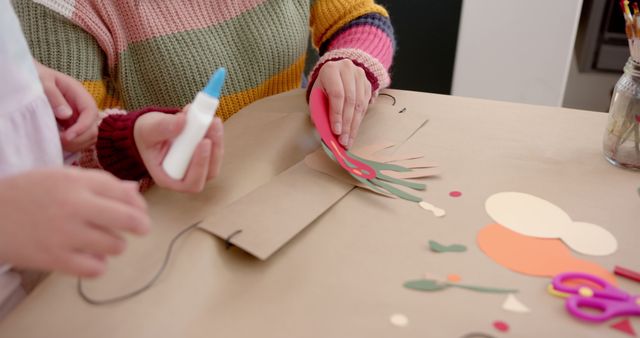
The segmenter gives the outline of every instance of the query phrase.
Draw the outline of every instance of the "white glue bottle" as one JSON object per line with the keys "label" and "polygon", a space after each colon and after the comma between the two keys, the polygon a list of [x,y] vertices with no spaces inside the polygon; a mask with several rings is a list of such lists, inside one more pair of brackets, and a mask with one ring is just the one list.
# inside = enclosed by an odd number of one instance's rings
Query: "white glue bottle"
{"label": "white glue bottle", "polygon": [[191,160],[196,147],[203,138],[207,131],[215,116],[219,103],[220,92],[224,82],[226,72],[225,68],[219,68],[212,76],[203,90],[197,94],[186,115],[186,124],[184,129],[181,133],[173,142],[169,150],[162,163],[162,166],[165,171],[172,179],[179,180],[183,179]]}

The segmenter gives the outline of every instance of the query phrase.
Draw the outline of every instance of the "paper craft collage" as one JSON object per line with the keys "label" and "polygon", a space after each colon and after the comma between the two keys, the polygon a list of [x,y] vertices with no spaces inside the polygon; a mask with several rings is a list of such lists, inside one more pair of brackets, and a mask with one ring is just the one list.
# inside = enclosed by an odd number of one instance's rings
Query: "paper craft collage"
{"label": "paper craft collage", "polygon": [[[575,257],[570,251],[589,256],[602,256],[614,254],[617,249],[617,239],[601,225],[574,221],[563,209],[544,199],[522,192],[498,192],[486,198],[485,205],[486,212],[495,222],[484,227],[477,234],[477,246],[492,260],[510,270],[527,275],[553,278],[549,284],[548,291],[550,295],[566,299],[568,313],[586,322],[601,322],[621,317],[619,321],[611,325],[611,328],[635,336],[635,332],[627,316],[640,315],[640,296],[633,296],[618,288],[614,272],[588,260]],[[402,178],[420,178],[424,175],[411,175],[413,169],[418,168],[411,160],[423,159],[422,155],[396,156],[394,161],[379,157],[382,162],[369,160],[380,147],[367,147],[361,158],[341,147],[331,133],[327,118],[329,110],[325,94],[320,91],[311,92],[310,105],[312,118],[321,136],[323,149],[327,156],[352,177],[353,184],[388,197],[398,197],[418,204],[438,218],[446,215],[445,211],[417,197],[387,184],[391,183],[418,190],[425,190],[427,185],[400,180],[380,173],[382,169],[408,173]],[[505,311],[524,314],[533,311],[515,297],[519,290],[505,287],[481,286],[462,283],[459,275],[453,274],[441,279],[426,278],[406,281],[403,286],[408,289],[427,292],[441,291],[453,287],[484,293],[507,294],[502,306]],[[428,240],[429,250],[436,254],[465,252],[468,248],[462,244],[442,244],[434,240]],[[395,326],[402,327],[409,325],[409,320],[404,314],[392,314],[389,321]],[[316,169],[344,180],[350,179],[319,165],[310,160],[306,162]],[[497,331],[508,332],[509,325],[501,321],[496,321],[493,326]],[[457,199],[463,193],[453,190],[449,195]],[[630,271],[631,276],[637,276],[636,272]]]}
{"label": "paper craft collage", "polygon": [[[640,10],[639,1],[541,1],[526,4],[524,15],[513,16],[514,1],[404,3],[378,0],[325,0],[167,1],[0,1],[0,100],[0,338],[81,337],[103,338],[210,337],[381,337],[523,338],[536,337],[638,337],[640,322]],[[610,106],[607,114],[593,103],[602,99]],[[588,85],[614,74],[616,82]],[[573,87],[589,87],[589,95],[579,94]],[[439,90],[426,90],[444,77]],[[608,74],[584,76],[585,69]],[[589,47],[598,55],[584,56]]]}

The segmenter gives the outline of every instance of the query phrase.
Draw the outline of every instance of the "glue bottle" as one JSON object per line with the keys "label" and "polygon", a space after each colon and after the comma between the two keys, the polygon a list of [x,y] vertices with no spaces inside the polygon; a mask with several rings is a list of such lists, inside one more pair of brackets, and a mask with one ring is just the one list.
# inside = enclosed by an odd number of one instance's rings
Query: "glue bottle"
{"label": "glue bottle", "polygon": [[162,166],[165,171],[172,179],[179,180],[183,179],[196,147],[203,138],[214,118],[218,107],[220,94],[224,81],[226,72],[225,68],[219,68],[214,73],[203,90],[197,94],[186,115],[186,124],[184,129],[178,137],[173,142],[167,154],[162,163]]}

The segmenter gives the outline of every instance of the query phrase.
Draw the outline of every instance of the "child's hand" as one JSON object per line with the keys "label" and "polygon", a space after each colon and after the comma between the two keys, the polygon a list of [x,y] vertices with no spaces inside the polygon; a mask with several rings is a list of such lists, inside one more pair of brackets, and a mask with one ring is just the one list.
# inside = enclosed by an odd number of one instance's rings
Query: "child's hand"
{"label": "child's hand", "polygon": [[69,152],[76,152],[93,145],[96,141],[98,133],[98,110],[93,98],[85,89],[80,82],[73,78],[57,71],[49,68],[37,62],[35,62],[38,73],[46,95],[56,117],[63,128],[60,136],[63,149]]}
{"label": "child's hand", "polygon": [[348,148],[352,146],[354,140],[357,135],[360,124],[366,113],[371,96],[371,85],[363,69],[347,59],[336,61],[329,61],[323,65],[314,84],[313,88],[322,88],[328,96],[330,105],[330,120],[332,131],[338,136],[338,141],[344,146]]}
{"label": "child's hand", "polygon": [[123,233],[146,234],[150,228],[150,221],[146,212],[146,203],[137,190],[137,183],[121,181],[107,173],[102,171],[67,168],[36,170],[0,180],[0,261],[12,264],[18,267],[48,270],[56,270],[85,277],[93,277],[104,273],[106,268],[106,257],[122,253],[126,245]]}
{"label": "child's hand", "polygon": [[223,153],[223,128],[222,121],[216,117],[212,123],[204,138],[195,149],[193,157],[183,180],[179,181],[170,178],[165,172],[161,164],[168,150],[172,140],[178,136],[185,126],[185,113],[187,106],[182,112],[175,115],[153,112],[142,115],[137,120],[134,127],[134,137],[136,145],[143,161],[154,182],[160,186],[183,192],[198,192],[203,190],[205,183],[218,175],[222,161]]}

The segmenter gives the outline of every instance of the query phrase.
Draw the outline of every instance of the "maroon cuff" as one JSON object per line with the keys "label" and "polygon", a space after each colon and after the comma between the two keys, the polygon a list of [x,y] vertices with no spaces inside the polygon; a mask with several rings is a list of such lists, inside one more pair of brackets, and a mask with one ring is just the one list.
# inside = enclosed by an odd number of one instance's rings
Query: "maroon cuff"
{"label": "maroon cuff", "polygon": [[[319,72],[324,65],[328,62],[338,61],[343,59],[347,59],[349,58],[343,57],[337,57],[326,60],[320,64],[317,65],[314,70],[310,77],[307,88],[306,93],[307,102],[312,88],[318,76]],[[379,82],[376,76],[363,64],[355,60],[348,59],[353,62],[353,64],[361,68],[365,71],[366,76],[370,83],[372,88],[371,89],[372,93],[379,89]]]}
{"label": "maroon cuff", "polygon": [[119,178],[129,180],[139,180],[149,175],[135,143],[134,134],[134,126],[137,119],[144,114],[150,112],[158,112],[174,114],[182,109],[176,108],[147,107],[142,109],[124,114],[112,114],[104,118],[100,124],[98,138],[96,145],[97,158],[102,167]]}

